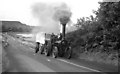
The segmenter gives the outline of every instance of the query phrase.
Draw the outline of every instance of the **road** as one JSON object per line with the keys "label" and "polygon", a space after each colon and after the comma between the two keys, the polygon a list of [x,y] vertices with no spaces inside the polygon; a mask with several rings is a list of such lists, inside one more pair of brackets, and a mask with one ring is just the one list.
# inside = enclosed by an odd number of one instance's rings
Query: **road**
{"label": "road", "polygon": [[8,36],[8,42],[10,45],[4,49],[7,53],[7,55],[10,61],[9,60],[10,65],[9,63],[9,69],[8,67],[7,72],[84,72],[93,74],[95,73],[102,74],[101,72],[105,71],[107,72],[114,71],[116,70],[107,67],[107,69],[104,65],[104,69],[101,65],[95,66],[96,65],[91,65],[91,63],[86,61],[81,60],[77,60],[73,59],[69,60],[64,58],[55,58],[57,59],[50,57],[46,57],[45,55],[35,54],[34,53],[34,48],[32,48],[23,44],[22,43],[21,41],[17,39],[10,36]]}

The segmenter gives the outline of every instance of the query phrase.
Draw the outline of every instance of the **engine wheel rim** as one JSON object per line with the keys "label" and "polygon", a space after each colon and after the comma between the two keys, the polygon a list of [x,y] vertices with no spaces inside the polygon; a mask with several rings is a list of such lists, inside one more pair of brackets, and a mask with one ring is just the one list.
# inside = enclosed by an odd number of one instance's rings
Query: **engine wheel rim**
{"label": "engine wheel rim", "polygon": [[58,49],[57,47],[54,47],[52,55],[54,58],[57,57]]}
{"label": "engine wheel rim", "polygon": [[39,50],[41,54],[42,49],[41,51],[41,47],[39,47]]}
{"label": "engine wheel rim", "polygon": [[48,55],[48,52],[46,48],[45,51],[45,55]]}
{"label": "engine wheel rim", "polygon": [[67,56],[65,57],[70,58],[71,56],[71,54],[72,52],[70,47],[67,52]]}

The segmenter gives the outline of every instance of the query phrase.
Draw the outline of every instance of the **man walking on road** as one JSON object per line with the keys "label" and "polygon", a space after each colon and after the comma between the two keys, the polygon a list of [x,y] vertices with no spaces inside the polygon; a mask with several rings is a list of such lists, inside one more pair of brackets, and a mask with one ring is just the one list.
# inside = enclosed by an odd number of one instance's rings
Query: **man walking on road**
{"label": "man walking on road", "polygon": [[36,34],[36,42],[35,53],[38,53],[40,46],[45,43],[45,37],[43,32],[40,32]]}

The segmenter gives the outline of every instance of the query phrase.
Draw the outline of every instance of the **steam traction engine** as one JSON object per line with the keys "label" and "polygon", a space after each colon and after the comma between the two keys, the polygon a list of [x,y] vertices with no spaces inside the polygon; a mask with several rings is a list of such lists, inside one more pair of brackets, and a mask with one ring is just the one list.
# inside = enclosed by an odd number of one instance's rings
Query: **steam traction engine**
{"label": "steam traction engine", "polygon": [[60,20],[62,25],[62,34],[60,34],[60,38],[58,38],[58,36],[53,34],[49,35],[51,34],[45,34],[45,44],[42,45],[40,49],[40,53],[43,54],[41,53],[45,53],[46,56],[52,55],[53,58],[57,58],[58,56],[63,57],[63,56],[69,59],[71,58],[72,52],[70,44],[70,42],[66,40],[65,36],[65,32],[66,24],[68,22],[64,22],[63,20]]}

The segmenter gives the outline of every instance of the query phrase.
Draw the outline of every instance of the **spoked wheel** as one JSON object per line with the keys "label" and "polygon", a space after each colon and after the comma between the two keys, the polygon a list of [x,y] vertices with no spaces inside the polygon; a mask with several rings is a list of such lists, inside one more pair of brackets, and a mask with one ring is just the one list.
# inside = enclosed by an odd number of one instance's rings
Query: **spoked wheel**
{"label": "spoked wheel", "polygon": [[45,47],[44,49],[46,57],[47,56],[49,56],[49,52],[47,48]]}
{"label": "spoked wheel", "polygon": [[57,58],[58,54],[58,47],[57,46],[53,46],[52,56],[53,58]]}
{"label": "spoked wheel", "polygon": [[66,52],[65,57],[68,59],[70,59],[72,55],[72,51],[71,47],[68,47],[67,51]]}
{"label": "spoked wheel", "polygon": [[39,49],[40,54],[43,54],[43,46],[40,46]]}

